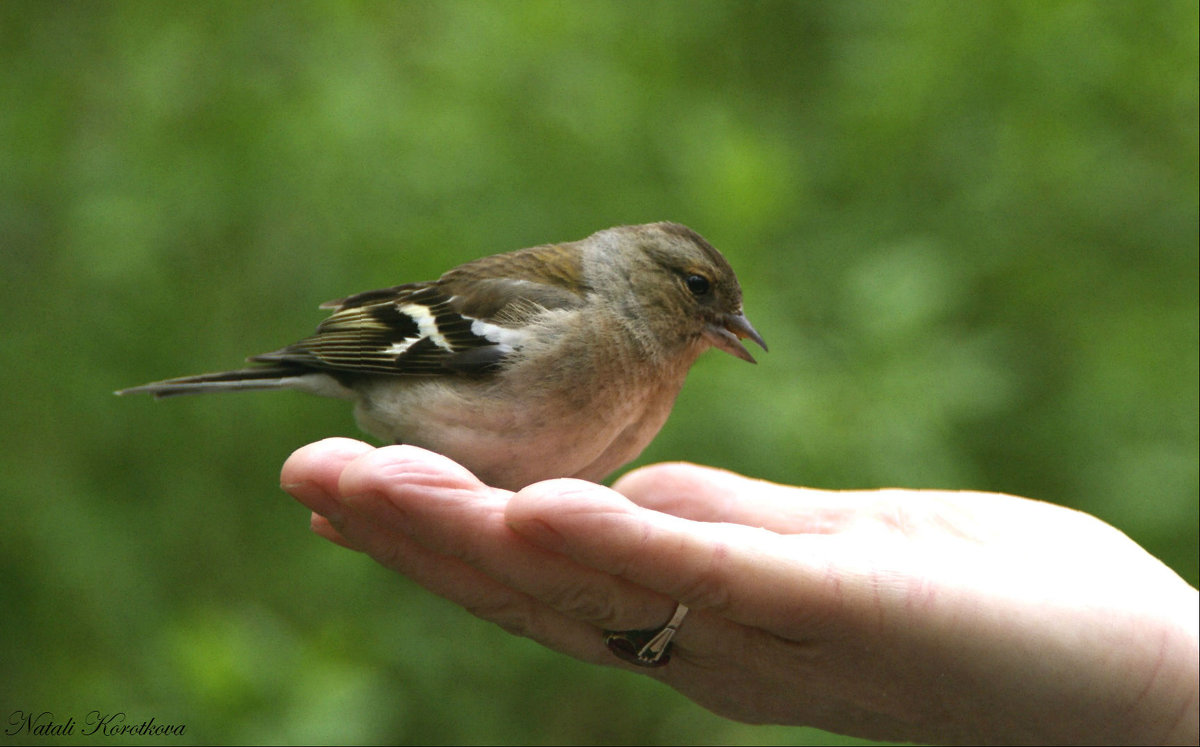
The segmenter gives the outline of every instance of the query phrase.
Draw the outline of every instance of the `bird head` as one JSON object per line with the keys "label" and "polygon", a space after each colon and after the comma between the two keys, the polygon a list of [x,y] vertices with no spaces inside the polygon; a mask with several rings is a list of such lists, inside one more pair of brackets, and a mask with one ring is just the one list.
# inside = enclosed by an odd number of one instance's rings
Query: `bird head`
{"label": "bird head", "polygon": [[677,223],[661,222],[608,229],[592,236],[604,249],[601,261],[610,260],[615,268],[625,267],[625,280],[632,291],[631,314],[646,321],[660,341],[691,345],[700,340],[752,364],[756,360],[740,341],[749,338],[765,350],[767,344],[744,315],[741,289],[736,275],[724,256],[695,231]]}

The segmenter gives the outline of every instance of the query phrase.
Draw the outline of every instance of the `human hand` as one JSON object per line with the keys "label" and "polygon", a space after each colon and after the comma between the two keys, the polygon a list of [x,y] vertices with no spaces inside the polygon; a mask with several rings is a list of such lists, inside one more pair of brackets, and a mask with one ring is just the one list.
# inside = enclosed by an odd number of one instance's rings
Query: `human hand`
{"label": "human hand", "polygon": [[[449,459],[412,447],[374,448],[342,438],[302,447],[285,464],[281,481],[289,492],[314,511],[313,528],[334,542],[362,552],[505,629],[591,663],[622,667],[655,677],[717,713],[739,720],[813,726],[863,737],[934,742],[1028,742],[1195,743],[1197,735],[1198,592],[1117,530],[1088,515],[1050,504],[998,494],[899,490],[834,492],[787,487],[688,464],[657,465],[634,471],[609,488],[577,480],[547,480],[515,493],[488,487]],[[678,603],[690,606],[666,667],[645,670],[623,663],[605,648],[601,631],[661,627]]]}

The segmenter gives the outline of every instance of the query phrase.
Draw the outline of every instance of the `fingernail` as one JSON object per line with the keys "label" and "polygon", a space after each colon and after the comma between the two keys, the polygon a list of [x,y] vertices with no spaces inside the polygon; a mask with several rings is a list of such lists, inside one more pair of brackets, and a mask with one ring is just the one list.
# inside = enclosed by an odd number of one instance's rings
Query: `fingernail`
{"label": "fingernail", "polygon": [[510,528],[530,541],[544,548],[555,551],[560,551],[566,544],[562,535],[541,520],[532,519],[507,523]]}

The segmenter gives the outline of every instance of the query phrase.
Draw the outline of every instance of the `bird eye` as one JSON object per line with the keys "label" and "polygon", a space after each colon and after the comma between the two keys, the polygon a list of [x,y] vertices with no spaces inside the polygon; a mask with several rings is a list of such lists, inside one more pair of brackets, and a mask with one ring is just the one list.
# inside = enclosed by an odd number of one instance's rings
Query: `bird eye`
{"label": "bird eye", "polygon": [[697,274],[693,274],[686,277],[685,282],[688,289],[693,295],[700,296],[706,295],[711,289],[711,283],[706,277]]}

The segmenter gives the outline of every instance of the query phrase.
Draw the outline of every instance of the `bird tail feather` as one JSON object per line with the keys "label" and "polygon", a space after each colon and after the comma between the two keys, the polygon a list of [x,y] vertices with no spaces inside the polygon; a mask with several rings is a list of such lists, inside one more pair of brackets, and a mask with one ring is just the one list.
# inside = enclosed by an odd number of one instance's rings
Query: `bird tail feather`
{"label": "bird tail feather", "polygon": [[254,391],[291,388],[295,387],[302,373],[293,367],[283,366],[265,366],[261,367],[181,377],[155,382],[116,391],[119,396],[146,393],[158,398],[183,395],[238,391]]}

